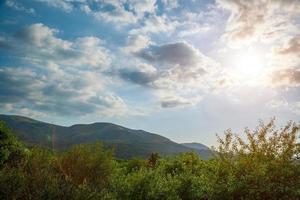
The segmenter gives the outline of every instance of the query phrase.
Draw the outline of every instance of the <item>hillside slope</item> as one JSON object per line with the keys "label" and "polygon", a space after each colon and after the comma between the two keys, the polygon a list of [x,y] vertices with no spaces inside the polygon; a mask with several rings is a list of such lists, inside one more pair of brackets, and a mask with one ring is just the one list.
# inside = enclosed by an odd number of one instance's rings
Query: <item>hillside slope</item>
{"label": "hillside slope", "polygon": [[[156,152],[163,155],[178,154],[176,153],[191,151],[195,149],[176,143],[162,136],[141,130],[135,130],[123,127],[115,124],[107,123],[78,124],[68,127],[51,124],[35,120],[27,117],[11,115],[0,115],[0,120],[6,122],[13,130],[18,138],[29,145],[36,145],[57,150],[64,150],[75,144],[93,143],[100,140],[105,144],[105,146],[114,148],[116,156],[120,158],[143,157],[148,157],[151,153]],[[210,154],[205,150],[195,150],[206,159]]]}
{"label": "hillside slope", "polygon": [[206,145],[199,143],[194,142],[190,143],[181,143],[181,145],[191,148],[201,150],[209,150],[209,146],[208,148]]}

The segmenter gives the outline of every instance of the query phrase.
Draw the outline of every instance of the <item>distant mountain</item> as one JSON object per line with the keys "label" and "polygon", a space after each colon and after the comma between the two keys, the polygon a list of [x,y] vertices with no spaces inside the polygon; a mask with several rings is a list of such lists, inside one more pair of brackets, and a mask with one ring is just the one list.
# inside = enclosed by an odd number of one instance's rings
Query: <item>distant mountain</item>
{"label": "distant mountain", "polygon": [[200,150],[209,150],[209,146],[208,148],[207,146],[200,143],[196,143],[194,142],[192,143],[180,143],[183,145],[190,148]]}
{"label": "distant mountain", "polygon": [[123,127],[115,124],[109,123],[75,124],[69,127],[56,125],[43,122],[22,116],[10,115],[0,115],[0,121],[6,122],[13,130],[18,138],[28,145],[36,145],[57,150],[64,150],[75,144],[93,143],[97,141],[102,141],[106,147],[114,148],[116,156],[119,158],[144,157],[148,157],[152,153],[156,152],[162,155],[169,155],[196,150],[200,154],[202,158],[206,159],[212,155],[211,151],[208,149],[201,149],[191,148],[187,146],[176,143],[162,136],[141,130],[135,130]]}

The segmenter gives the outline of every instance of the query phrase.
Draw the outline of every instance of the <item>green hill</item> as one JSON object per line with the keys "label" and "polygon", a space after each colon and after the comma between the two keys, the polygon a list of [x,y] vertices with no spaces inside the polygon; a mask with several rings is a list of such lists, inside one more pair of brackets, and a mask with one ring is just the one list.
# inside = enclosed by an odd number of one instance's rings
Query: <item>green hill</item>
{"label": "green hill", "polygon": [[201,150],[209,150],[209,146],[208,148],[207,146],[200,143],[193,142],[191,143],[181,143],[182,145],[190,148]]}
{"label": "green hill", "polygon": [[123,127],[115,124],[107,123],[78,124],[68,127],[51,124],[35,120],[27,117],[11,115],[0,115],[0,120],[6,122],[10,128],[11,127],[18,138],[28,145],[36,145],[56,150],[64,150],[75,144],[92,143],[101,140],[107,148],[114,148],[116,156],[119,158],[144,157],[148,157],[152,153],[158,153],[162,155],[167,155],[190,151],[194,150],[200,154],[205,159],[212,155],[211,151],[208,149],[201,149],[191,148],[174,142],[162,136],[141,130],[135,130]]}

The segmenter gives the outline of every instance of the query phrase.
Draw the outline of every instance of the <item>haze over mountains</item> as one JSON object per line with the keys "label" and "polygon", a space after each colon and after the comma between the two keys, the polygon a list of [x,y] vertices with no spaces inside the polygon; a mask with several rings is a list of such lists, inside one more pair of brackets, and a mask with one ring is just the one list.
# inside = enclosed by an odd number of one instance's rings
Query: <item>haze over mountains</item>
{"label": "haze over mountains", "polygon": [[191,143],[180,143],[183,145],[189,148],[200,150],[209,150],[209,148],[207,146],[200,143],[193,142]]}
{"label": "haze over mountains", "polygon": [[168,155],[191,151],[196,151],[205,159],[209,158],[212,154],[211,150],[205,145],[198,143],[189,143],[179,144],[168,139],[168,138],[141,130],[135,130],[123,127],[115,124],[98,122],[99,123],[85,124],[76,124],[69,127],[61,126],[35,120],[27,117],[11,115],[0,115],[0,121],[6,122],[8,126],[12,128],[17,137],[25,143],[29,145],[36,145],[56,150],[64,150],[76,144],[93,143],[97,141],[102,141],[106,147],[114,149],[116,157],[121,158],[143,157],[147,157],[152,153],[158,153],[162,155]]}

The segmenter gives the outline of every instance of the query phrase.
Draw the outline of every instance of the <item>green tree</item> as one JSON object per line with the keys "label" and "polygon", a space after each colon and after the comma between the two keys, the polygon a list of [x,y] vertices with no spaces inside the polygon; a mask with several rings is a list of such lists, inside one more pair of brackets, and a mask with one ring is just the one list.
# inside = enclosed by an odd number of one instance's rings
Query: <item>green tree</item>
{"label": "green tree", "polygon": [[217,162],[220,167],[215,172],[218,176],[219,181],[216,183],[223,193],[229,199],[300,199],[300,164],[298,160],[300,149],[297,141],[298,135],[299,125],[290,122],[284,127],[280,129],[276,129],[275,124],[275,119],[272,119],[269,123],[265,124],[261,122],[256,130],[252,131],[245,129],[245,134],[248,140],[244,141],[240,136],[233,134],[231,130],[226,131],[223,139],[219,137],[219,146],[216,150],[218,151],[219,155]]}
{"label": "green tree", "polygon": [[14,136],[11,130],[4,122],[0,121],[0,168],[2,168],[5,164],[13,166],[19,163],[25,155],[25,151],[26,151],[24,147]]}
{"label": "green tree", "polygon": [[111,176],[114,172],[115,164],[111,151],[104,150],[102,144],[98,142],[99,143],[88,145],[77,145],[73,147],[68,151],[57,156],[55,162],[55,166],[59,173],[63,175],[66,180],[71,182],[77,186],[82,186],[86,185],[93,190],[100,191],[108,187]]}
{"label": "green tree", "polygon": [[147,167],[147,161],[145,159],[139,158],[135,158],[128,160],[128,162],[126,164],[126,173],[130,173],[136,171],[138,171],[142,169]]}

